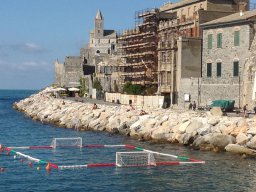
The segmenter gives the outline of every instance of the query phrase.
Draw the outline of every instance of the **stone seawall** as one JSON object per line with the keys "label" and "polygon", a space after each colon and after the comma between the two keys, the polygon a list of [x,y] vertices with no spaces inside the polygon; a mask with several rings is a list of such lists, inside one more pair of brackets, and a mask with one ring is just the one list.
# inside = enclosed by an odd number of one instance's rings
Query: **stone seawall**
{"label": "stone seawall", "polygon": [[169,109],[154,109],[146,108],[147,115],[140,115],[140,109],[129,109],[129,107],[124,105],[120,106],[114,106],[98,105],[98,109],[92,109],[92,104],[87,103],[76,102],[54,98],[45,90],[13,104],[14,108],[25,113],[33,119],[43,122],[56,124],[61,127],[76,129],[82,131],[89,130],[102,131],[106,131],[114,133],[118,133],[135,138],[143,140],[152,140],[161,142],[176,143],[191,146],[195,149],[219,151],[227,151],[240,154],[251,155],[256,155],[256,117],[250,118],[237,117],[217,116],[210,112],[185,111],[181,111]]}

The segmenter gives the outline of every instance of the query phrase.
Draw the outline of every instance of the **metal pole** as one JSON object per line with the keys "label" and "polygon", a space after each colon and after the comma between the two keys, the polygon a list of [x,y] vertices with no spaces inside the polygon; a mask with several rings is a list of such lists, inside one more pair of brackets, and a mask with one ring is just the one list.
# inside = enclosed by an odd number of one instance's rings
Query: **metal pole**
{"label": "metal pole", "polygon": [[241,107],[240,98],[240,88],[241,90],[240,85],[240,72],[239,74],[239,78],[238,76],[239,84],[239,109]]}

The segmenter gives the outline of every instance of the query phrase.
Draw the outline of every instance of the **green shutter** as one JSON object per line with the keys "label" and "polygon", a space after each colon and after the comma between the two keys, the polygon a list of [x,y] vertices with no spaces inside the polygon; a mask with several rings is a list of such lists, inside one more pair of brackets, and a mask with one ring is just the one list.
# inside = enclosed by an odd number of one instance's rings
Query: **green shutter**
{"label": "green shutter", "polygon": [[233,76],[235,77],[239,76],[239,63],[240,62],[236,61],[234,62],[233,63]]}
{"label": "green shutter", "polygon": [[240,31],[235,31],[234,34],[234,46],[239,46],[240,44]]}
{"label": "green shutter", "polygon": [[212,41],[213,37],[212,39],[212,34],[208,34],[208,49],[212,49]]}
{"label": "green shutter", "polygon": [[217,36],[217,48],[222,48],[222,33],[218,33]]}
{"label": "green shutter", "polygon": [[217,77],[221,77],[221,63],[217,63]]}
{"label": "green shutter", "polygon": [[212,75],[212,63],[207,63],[207,77],[211,77]]}

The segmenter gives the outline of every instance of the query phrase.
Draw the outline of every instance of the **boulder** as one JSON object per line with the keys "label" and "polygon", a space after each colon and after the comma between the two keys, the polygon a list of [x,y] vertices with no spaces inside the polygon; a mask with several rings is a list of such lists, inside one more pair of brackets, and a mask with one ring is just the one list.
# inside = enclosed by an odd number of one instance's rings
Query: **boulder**
{"label": "boulder", "polygon": [[253,126],[252,128],[251,126],[247,132],[249,134],[256,135],[256,126]]}
{"label": "boulder", "polygon": [[215,134],[206,134],[208,135],[200,136],[199,136],[193,141],[192,146],[194,149],[201,149],[199,148],[203,145],[210,144],[210,141],[211,137]]}
{"label": "boulder", "polygon": [[235,125],[237,124],[232,124],[227,127],[226,126],[222,124],[219,129],[220,129],[221,133],[225,135],[227,135],[231,134],[231,131],[232,133],[237,126]]}
{"label": "boulder", "polygon": [[195,119],[194,120],[193,119],[189,125],[188,125],[186,129],[186,133],[192,133],[197,130],[197,129],[202,127],[203,126],[202,122],[199,121]]}
{"label": "boulder", "polygon": [[235,143],[235,138],[232,136],[228,135],[216,134],[217,135],[213,135],[210,140],[210,145],[211,143],[214,147],[218,147],[221,150],[225,148],[228,144],[232,144]]}
{"label": "boulder", "polygon": [[249,139],[246,135],[247,134],[241,133],[239,133],[236,138],[236,143],[240,145],[245,145]]}
{"label": "boulder", "polygon": [[220,107],[213,107],[210,111],[211,115],[214,116],[223,116],[223,113]]}
{"label": "boulder", "polygon": [[254,149],[256,149],[256,136],[255,136],[251,138],[249,142],[247,142],[247,147]]}
{"label": "boulder", "polygon": [[249,155],[254,155],[256,154],[254,150],[247,148],[243,146],[241,146],[237,144],[230,144],[226,146],[225,149],[225,150],[229,152],[244,155],[242,154]]}
{"label": "boulder", "polygon": [[211,127],[213,127],[209,124],[204,124],[201,128],[197,129],[197,133],[202,136],[209,134],[211,131]]}
{"label": "boulder", "polygon": [[213,126],[217,125],[220,121],[220,119],[216,117],[212,117],[208,119],[208,123]]}
{"label": "boulder", "polygon": [[190,121],[186,121],[184,122],[180,125],[179,126],[177,132],[178,133],[182,134],[186,132],[187,127],[189,126],[191,122]]}
{"label": "boulder", "polygon": [[235,128],[230,134],[234,136],[236,136],[240,133],[246,133],[248,129],[248,127],[246,126],[238,126],[240,127],[235,127]]}

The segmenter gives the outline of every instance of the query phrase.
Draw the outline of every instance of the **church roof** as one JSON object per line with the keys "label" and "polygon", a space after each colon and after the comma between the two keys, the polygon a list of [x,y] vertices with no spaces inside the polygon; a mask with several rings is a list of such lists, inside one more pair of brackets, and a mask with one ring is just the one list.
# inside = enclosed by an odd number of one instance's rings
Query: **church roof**
{"label": "church roof", "polygon": [[98,10],[96,15],[96,19],[101,20],[103,20],[103,17],[100,10]]}
{"label": "church roof", "polygon": [[111,36],[116,35],[116,34],[115,30],[104,30],[104,35],[102,36]]}

